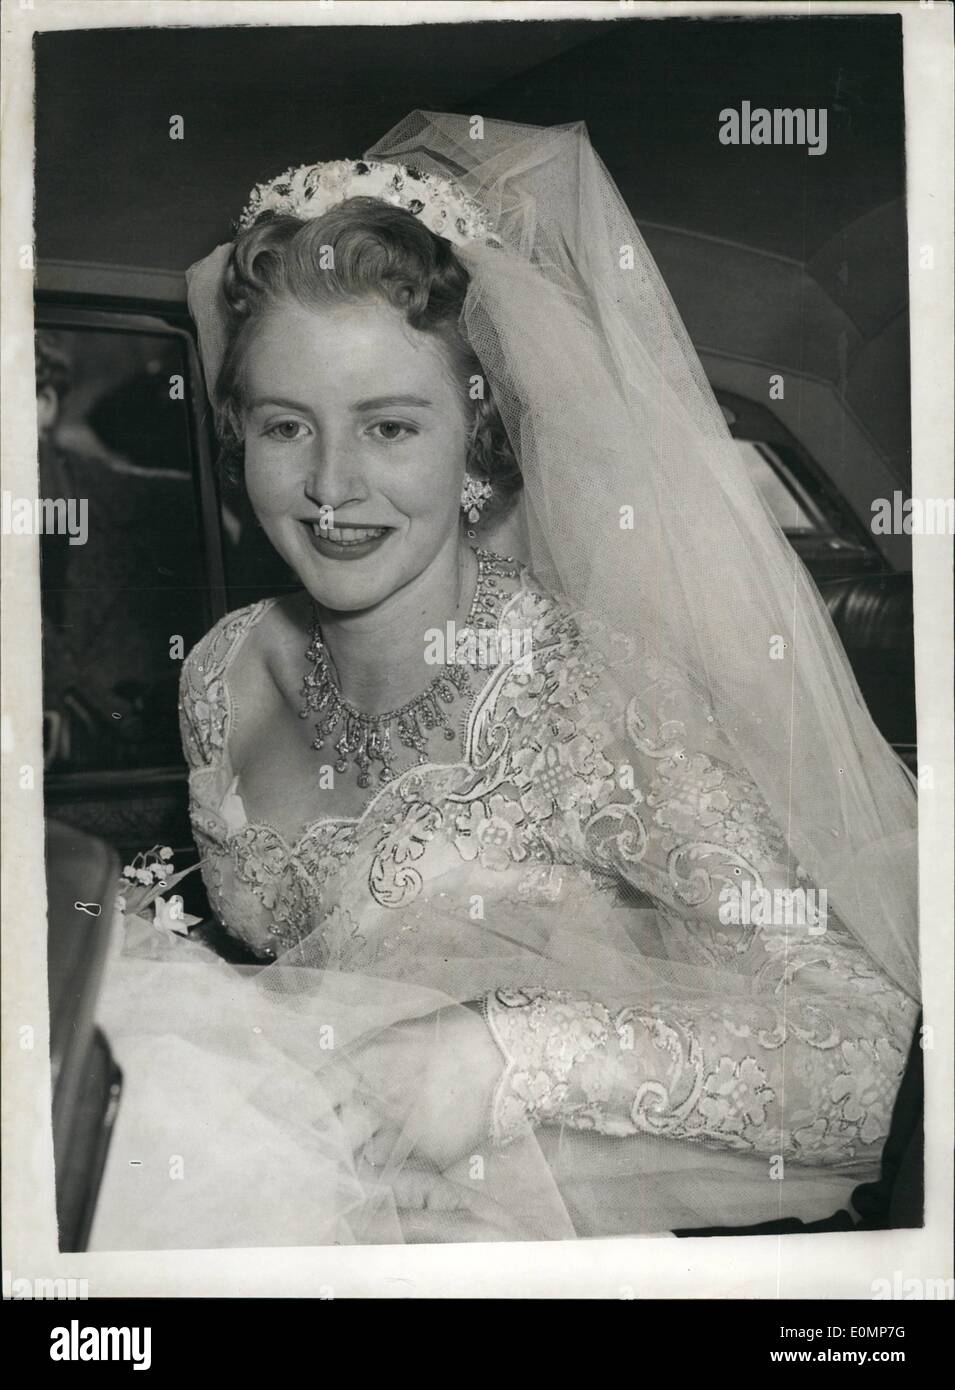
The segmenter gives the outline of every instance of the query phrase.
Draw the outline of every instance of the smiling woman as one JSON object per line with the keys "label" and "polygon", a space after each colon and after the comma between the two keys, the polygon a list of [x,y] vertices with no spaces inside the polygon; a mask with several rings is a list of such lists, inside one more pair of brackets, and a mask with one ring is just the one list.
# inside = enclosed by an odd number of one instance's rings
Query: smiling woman
{"label": "smiling woman", "polygon": [[[273,308],[261,324],[245,359],[245,380],[251,404],[245,420],[245,481],[250,500],[270,540],[316,600],[336,612],[367,608],[400,590],[447,551],[444,579],[457,561],[457,520],[466,467],[469,421],[440,341],[427,333],[410,333],[399,311],[373,303],[316,311],[291,304]],[[340,563],[378,552],[375,565],[341,567]],[[375,389],[384,388],[382,405],[375,400]]]}
{"label": "smiling woman", "polygon": [[[360,305],[392,309],[392,332],[402,323],[418,332],[403,335],[403,346],[421,352],[426,344],[438,351],[445,397],[449,389],[460,399],[460,415],[467,421],[469,454],[476,472],[494,479],[496,506],[504,509],[522,485],[520,471],[493,400],[483,389],[483,371],[459,324],[469,278],[447,242],[429,232],[411,213],[375,199],[355,195],[313,220],[265,212],[257,223],[239,237],[222,280],[228,308],[227,346],[215,390],[218,423],[227,466],[241,467],[245,440],[247,404],[258,399],[245,374],[248,343],[258,336],[263,319],[272,319],[281,308],[327,311]],[[381,390],[384,378],[368,373],[375,385],[371,398],[347,403],[358,414],[372,414],[400,403],[406,408],[431,409],[429,378],[424,390],[404,401],[408,385],[395,393]],[[370,336],[388,316],[367,323]],[[278,393],[283,400],[291,393],[285,388]]]}
{"label": "smiling woman", "polygon": [[[487,121],[478,148],[463,117],[416,114],[355,165],[305,166],[256,191],[253,224],[193,269],[189,293],[225,444],[243,455],[246,487],[262,528],[301,581],[298,592],[230,613],[196,646],[183,667],[181,710],[195,833],[209,895],[223,924],[259,956],[263,969],[231,970],[193,942],[174,944],[170,961],[120,960],[108,993],[106,1023],[138,1104],[125,1108],[98,1220],[98,1247],[585,1237],[828,1214],[877,1167],[917,1013],[913,785],[868,718],[815,590],[760,500],[651,259],[581,125],[542,130]],[[189,1134],[189,1192],[130,1187],[122,1159],[144,1140],[178,1149]],[[721,919],[725,888],[744,901],[821,894],[826,921]],[[512,504],[520,482],[525,554],[512,560],[470,543],[469,529]],[[435,671],[430,633],[450,626],[492,632],[497,641],[462,645]],[[771,641],[790,652],[798,628],[800,663],[771,661]]]}

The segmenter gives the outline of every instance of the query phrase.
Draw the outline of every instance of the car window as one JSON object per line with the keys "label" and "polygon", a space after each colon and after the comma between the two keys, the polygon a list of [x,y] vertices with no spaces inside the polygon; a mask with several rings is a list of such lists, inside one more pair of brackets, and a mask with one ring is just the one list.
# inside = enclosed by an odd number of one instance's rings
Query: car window
{"label": "car window", "polygon": [[818,532],[820,528],[817,519],[799,499],[791,486],[786,486],[784,464],[769,446],[764,443],[737,439],[736,444],[750,477],[782,529],[786,532]]}
{"label": "car window", "polygon": [[47,770],[58,773],[172,767],[182,763],[177,722],[177,687],[182,657],[211,623],[209,587],[203,550],[189,386],[189,345],[185,333],[158,325],[155,332],[58,321],[48,314],[36,335],[37,392],[40,445],[39,494],[69,505],[69,535],[60,528],[40,536],[43,643],[44,752]]}

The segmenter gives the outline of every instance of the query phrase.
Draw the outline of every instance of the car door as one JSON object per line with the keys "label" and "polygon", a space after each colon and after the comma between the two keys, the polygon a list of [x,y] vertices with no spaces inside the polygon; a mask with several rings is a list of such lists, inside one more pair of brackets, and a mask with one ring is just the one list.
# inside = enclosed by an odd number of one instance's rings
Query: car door
{"label": "car door", "polygon": [[177,690],[182,658],[226,608],[219,506],[198,357],[190,332],[170,317],[133,312],[119,305],[79,305],[48,296],[40,298],[36,314],[38,395],[48,388],[40,438],[39,496],[72,499],[86,523],[75,535],[47,534],[40,537],[45,785],[47,815],[108,840],[126,857],[159,842],[193,852],[187,817],[186,777],[177,728]]}

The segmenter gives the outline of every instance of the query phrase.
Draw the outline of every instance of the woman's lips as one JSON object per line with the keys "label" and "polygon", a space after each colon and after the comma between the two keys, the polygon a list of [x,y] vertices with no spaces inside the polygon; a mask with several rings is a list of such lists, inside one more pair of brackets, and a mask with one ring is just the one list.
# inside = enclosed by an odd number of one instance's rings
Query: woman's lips
{"label": "woman's lips", "polygon": [[329,558],[348,560],[361,558],[375,550],[391,532],[392,528],[354,525],[327,526],[319,522],[305,521],[304,525],[313,548],[320,554]]}

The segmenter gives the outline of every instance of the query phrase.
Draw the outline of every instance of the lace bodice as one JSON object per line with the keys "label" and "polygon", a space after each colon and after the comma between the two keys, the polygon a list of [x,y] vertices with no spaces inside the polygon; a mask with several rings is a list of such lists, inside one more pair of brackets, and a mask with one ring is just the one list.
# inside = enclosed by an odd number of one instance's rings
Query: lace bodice
{"label": "lace bodice", "polygon": [[524,981],[504,981],[484,998],[486,1016],[505,1062],[494,1106],[494,1135],[504,1145],[527,1125],[559,1123],[621,1137],[646,1132],[806,1162],[871,1166],[885,1137],[918,1008],[881,973],[831,913],[822,932],[788,925],[757,928],[727,924],[720,891],[741,881],[771,889],[807,886],[758,790],[733,763],[728,743],[690,684],[663,668],[647,670],[646,699],[621,702],[584,626],[525,572],[510,568],[517,585],[488,620],[531,636],[531,663],[507,660],[480,673],[458,762],[413,767],[376,792],[355,819],[317,818],[291,843],[269,824],[249,822],[230,755],[230,668],[248,634],[276,601],[266,600],[228,615],[191,651],[180,684],[183,742],[190,768],[191,816],[210,899],[224,926],[266,959],[320,942],[323,962],[337,971],[384,969],[406,934],[421,930],[414,908],[452,898],[500,924],[526,903],[560,910],[562,886],[572,876],[596,920],[652,908],[657,956],[734,986],[724,995],[674,987],[650,998],[615,999]]}

